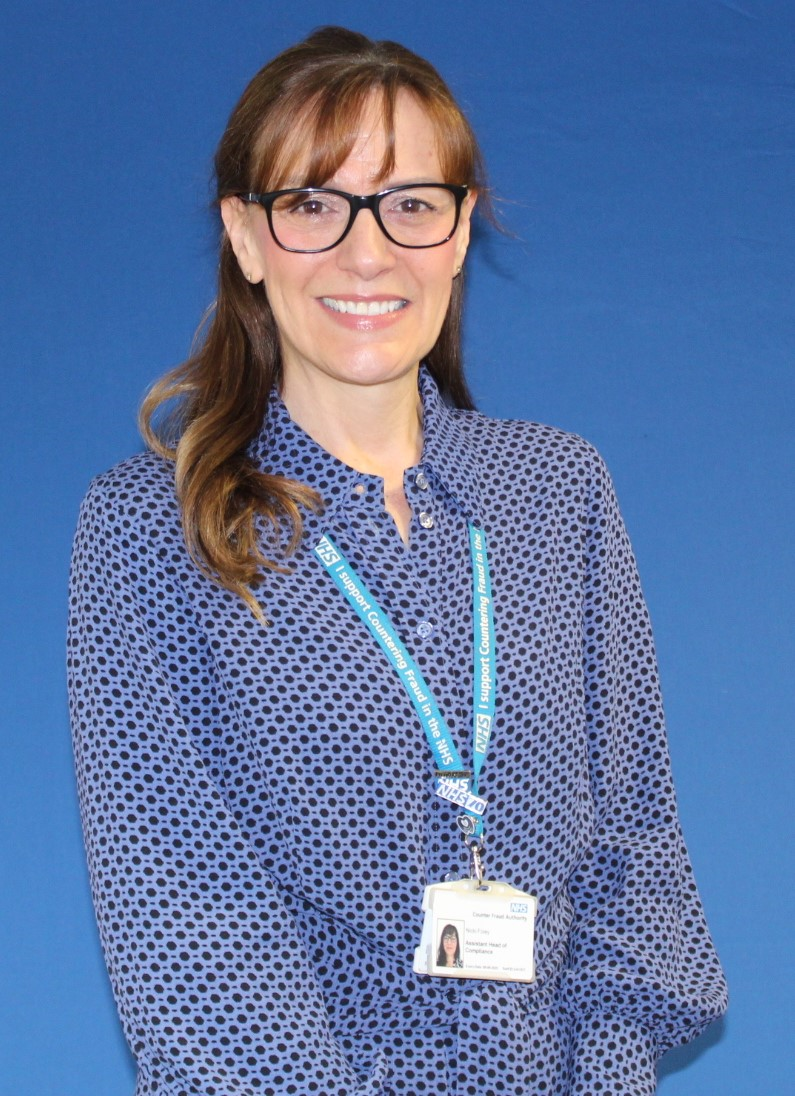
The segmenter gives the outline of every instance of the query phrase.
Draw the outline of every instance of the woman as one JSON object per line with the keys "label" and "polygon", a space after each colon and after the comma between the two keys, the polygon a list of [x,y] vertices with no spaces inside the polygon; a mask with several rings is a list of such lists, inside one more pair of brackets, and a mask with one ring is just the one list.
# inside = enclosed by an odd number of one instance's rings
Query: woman
{"label": "woman", "polygon": [[443,927],[440,939],[436,963],[439,967],[462,968],[463,964],[461,957],[460,942],[457,928],[453,924],[448,924]]}
{"label": "woman", "polygon": [[[253,79],[230,119],[215,160],[223,230],[217,304],[202,349],[149,395],[142,418],[150,449],[95,480],[82,509],[72,576],[70,670],[76,755],[95,902],[117,1003],[139,1068],[137,1096],[424,1094],[651,1093],[659,1054],[703,1029],[724,1008],[725,991],[680,837],[668,767],[648,620],[606,469],[586,442],[547,427],[486,419],[473,411],[460,364],[461,276],[475,203],[486,198],[475,141],[466,121],[432,66],[398,46],[327,27],[278,57]],[[424,886],[467,870],[468,851],[455,824],[461,809],[436,794],[435,771],[452,767],[469,803],[484,800],[486,875],[538,897],[535,983],[429,977],[412,971]],[[492,731],[487,757],[472,729],[481,700]],[[170,398],[179,405],[171,424],[153,426],[152,416]],[[463,812],[476,853],[482,846],[478,814]]]}

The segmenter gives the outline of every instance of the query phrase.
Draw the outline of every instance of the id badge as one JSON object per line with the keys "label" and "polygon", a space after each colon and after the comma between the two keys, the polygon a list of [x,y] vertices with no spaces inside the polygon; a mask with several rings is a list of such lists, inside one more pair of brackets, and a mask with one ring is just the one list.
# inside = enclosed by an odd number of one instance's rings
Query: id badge
{"label": "id badge", "polygon": [[421,940],[415,951],[413,968],[415,973],[446,977],[531,982],[535,979],[534,954],[534,933],[537,899],[505,883],[464,879],[426,887],[423,902],[424,919]]}

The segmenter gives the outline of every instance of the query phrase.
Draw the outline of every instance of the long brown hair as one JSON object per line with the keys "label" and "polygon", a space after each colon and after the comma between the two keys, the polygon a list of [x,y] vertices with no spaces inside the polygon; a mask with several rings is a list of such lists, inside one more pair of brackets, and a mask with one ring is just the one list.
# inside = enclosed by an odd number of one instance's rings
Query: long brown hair
{"label": "long brown hair", "polygon": [[[221,585],[241,596],[258,616],[262,615],[252,591],[266,570],[285,570],[284,557],[296,549],[302,534],[302,508],[321,510],[323,500],[307,485],[262,471],[249,456],[249,444],[262,428],[270,393],[281,386],[282,364],[277,327],[263,288],[246,282],[225,232],[220,247],[218,294],[199,347],[188,360],[155,384],[142,404],[140,420],[143,437],[151,448],[173,462],[187,548],[199,567]],[[394,167],[394,108],[400,89],[413,93],[434,124],[444,180],[471,186],[483,199],[486,189],[475,135],[444,81],[429,63],[396,42],[372,40],[340,27],[324,27],[276,57],[253,78],[232,113],[215,157],[216,203],[233,194],[273,190],[300,167],[304,176],[303,186],[322,186],[348,157],[356,139],[360,117],[374,91],[380,94],[387,147],[381,175],[385,177]],[[463,375],[461,356],[462,278],[454,279],[449,307],[438,338],[425,361],[446,399],[456,407],[471,408],[473,403]],[[169,402],[172,412],[156,425],[156,412]],[[261,524],[273,534],[264,549],[261,543]]]}

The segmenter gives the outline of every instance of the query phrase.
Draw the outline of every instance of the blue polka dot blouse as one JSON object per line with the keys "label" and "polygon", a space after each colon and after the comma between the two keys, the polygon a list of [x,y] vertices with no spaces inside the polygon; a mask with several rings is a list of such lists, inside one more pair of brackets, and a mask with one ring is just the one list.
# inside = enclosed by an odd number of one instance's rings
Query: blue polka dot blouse
{"label": "blue polka dot blouse", "polygon": [[[264,469],[309,483],[327,503],[323,516],[307,515],[304,539],[286,574],[268,574],[257,592],[270,625],[263,626],[240,600],[203,577],[185,553],[171,465],[150,453],[137,455],[94,481],[81,510],[71,579],[69,673],[77,769],[95,907],[118,1008],[139,1070],[136,1096],[585,1096],[653,1093],[656,1060],[667,1048],[692,1038],[725,1009],[726,993],[680,833],[666,749],[652,638],[630,548],[603,463],[587,442],[551,428],[449,409],[423,371],[425,451],[403,480],[413,516],[408,548],[383,507],[383,481],[345,466],[304,435],[276,396],[252,451]],[[466,868],[466,851],[453,822],[458,809],[435,796],[430,748],[398,676],[311,550],[325,531],[332,536],[390,617],[433,692],[463,755],[471,765],[472,603],[467,524],[472,520],[488,532],[497,643],[498,711],[480,791],[487,799],[487,874],[538,895],[535,984],[430,978],[412,973],[424,885]]]}

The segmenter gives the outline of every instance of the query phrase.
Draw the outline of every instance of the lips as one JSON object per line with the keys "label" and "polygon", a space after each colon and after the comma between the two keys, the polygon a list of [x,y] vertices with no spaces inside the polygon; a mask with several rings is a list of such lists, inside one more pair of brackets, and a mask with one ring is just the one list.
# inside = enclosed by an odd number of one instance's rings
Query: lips
{"label": "lips", "polygon": [[371,300],[362,300],[340,299],[322,296],[321,300],[324,306],[335,312],[360,316],[381,316],[396,312],[406,307],[408,303],[405,299]]}

